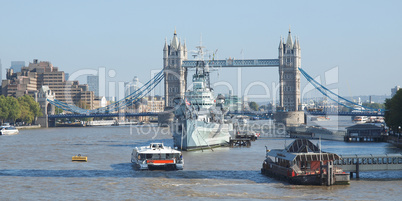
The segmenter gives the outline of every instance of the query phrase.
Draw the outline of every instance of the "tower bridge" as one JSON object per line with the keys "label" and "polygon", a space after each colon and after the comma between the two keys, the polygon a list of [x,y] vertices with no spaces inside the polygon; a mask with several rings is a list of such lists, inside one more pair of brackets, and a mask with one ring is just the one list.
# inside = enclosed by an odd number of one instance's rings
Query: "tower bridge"
{"label": "tower bridge", "polygon": [[[287,111],[276,115],[276,119],[287,124],[295,124],[304,123],[304,113],[301,109],[300,86],[300,73],[299,69],[301,66],[301,50],[298,38],[293,41],[290,29],[289,30],[286,42],[282,37],[280,40],[278,50],[278,59],[255,59],[237,60],[233,59],[221,60],[210,60],[205,62],[211,67],[220,67],[224,68],[237,67],[278,67],[279,73],[279,95],[280,99],[279,108],[280,111]],[[184,99],[184,95],[187,90],[187,78],[188,68],[194,68],[200,60],[187,60],[187,48],[185,43],[182,45],[175,32],[169,46],[166,40],[163,50],[163,61],[165,77],[165,86],[164,90],[165,100],[165,105],[167,108],[175,106],[173,100],[176,98]]]}
{"label": "tower bridge", "polygon": [[[304,71],[301,67],[301,50],[298,37],[293,41],[290,29],[289,30],[286,42],[281,36],[278,49],[278,57],[270,59],[247,59],[237,60],[233,59],[219,60],[191,60],[187,59],[188,54],[187,50],[186,43],[182,44],[175,31],[169,45],[165,39],[163,51],[163,70],[139,89],[121,100],[105,107],[92,110],[88,110],[76,107],[52,98],[44,98],[43,105],[47,105],[51,104],[67,111],[77,114],[85,114],[77,117],[86,116],[109,115],[114,116],[114,113],[118,113],[139,101],[151,91],[164,79],[165,108],[169,109],[173,107],[175,98],[183,98],[187,89],[187,78],[188,70],[197,66],[197,62],[206,62],[210,67],[227,68],[246,68],[263,67],[265,68],[278,67],[279,83],[279,106],[275,118],[277,122],[281,122],[287,125],[305,123],[304,112],[301,108],[300,85],[300,80],[301,74],[319,91],[325,96],[343,106],[351,107],[334,99],[333,96],[337,97],[341,100],[353,105],[355,103],[344,98],[336,94],[320,84]],[[337,115],[342,115],[355,116],[357,113],[339,113],[338,111]],[[156,114],[129,114],[133,116],[152,115],[157,115]],[[49,115],[50,119],[62,118],[56,115]],[[44,115],[47,119],[47,109],[44,109],[45,113]],[[377,113],[377,115],[383,115],[382,111]],[[320,112],[312,115],[322,115]],[[327,95],[332,93],[332,96]]]}

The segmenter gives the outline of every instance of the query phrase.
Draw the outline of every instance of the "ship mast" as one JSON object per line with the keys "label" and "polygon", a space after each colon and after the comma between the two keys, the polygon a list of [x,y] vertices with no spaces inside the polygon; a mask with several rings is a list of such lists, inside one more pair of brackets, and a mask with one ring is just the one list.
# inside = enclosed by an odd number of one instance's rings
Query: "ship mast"
{"label": "ship mast", "polygon": [[208,61],[207,63],[204,59],[204,48],[205,48],[202,44],[202,37],[201,35],[200,41],[200,45],[195,47],[197,48],[197,53],[196,55],[192,55],[196,58],[197,58],[196,71],[196,76],[203,76],[206,81],[206,88],[211,89],[210,81],[209,68]]}

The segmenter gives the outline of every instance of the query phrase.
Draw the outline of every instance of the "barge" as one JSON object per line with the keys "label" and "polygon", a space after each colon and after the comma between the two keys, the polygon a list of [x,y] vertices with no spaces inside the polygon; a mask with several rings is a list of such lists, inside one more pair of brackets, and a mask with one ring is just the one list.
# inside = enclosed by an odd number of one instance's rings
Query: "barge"
{"label": "barge", "polygon": [[332,153],[322,152],[319,147],[315,145],[308,139],[297,139],[284,149],[276,149],[270,150],[266,149],[266,158],[263,163],[261,171],[262,174],[273,177],[286,180],[290,183],[300,185],[324,185],[345,184],[349,184],[350,180],[350,175],[341,169],[334,166],[334,160],[339,160],[341,159],[339,155]]}

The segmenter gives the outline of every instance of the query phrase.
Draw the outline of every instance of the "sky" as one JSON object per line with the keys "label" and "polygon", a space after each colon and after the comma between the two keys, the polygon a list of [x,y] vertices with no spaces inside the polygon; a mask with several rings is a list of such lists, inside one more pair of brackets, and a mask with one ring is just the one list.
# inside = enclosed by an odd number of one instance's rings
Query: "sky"
{"label": "sky", "polygon": [[[10,68],[10,61],[25,61],[26,65],[34,59],[41,61],[49,61],[60,70],[77,76],[81,83],[86,81],[85,75],[80,75],[87,70],[106,69],[108,83],[114,82],[116,87],[121,83],[129,81],[136,75],[142,83],[148,81],[152,72],[163,68],[162,52],[165,40],[171,41],[175,28],[181,41],[185,41],[189,51],[194,50],[202,38],[203,45],[211,52],[217,51],[216,58],[221,59],[233,58],[238,59],[274,59],[278,57],[278,48],[280,37],[286,37],[290,26],[293,38],[298,37],[300,41],[302,68],[313,77],[320,76],[322,83],[326,83],[342,96],[375,95],[390,95],[392,86],[402,85],[402,66],[401,62],[402,50],[402,1],[243,1],[118,1],[105,1],[99,0],[73,1],[10,1],[0,0],[0,55],[3,78],[5,77],[5,68]],[[271,93],[270,99],[274,97],[275,85],[279,81],[277,68],[266,68],[236,69],[218,69],[211,78],[217,92],[227,93],[228,88],[218,83],[230,83],[235,94],[246,94],[258,95]],[[302,78],[302,89],[306,88],[307,80]],[[331,72],[332,79],[326,78],[327,72]],[[162,88],[158,88],[156,93],[163,93]]]}

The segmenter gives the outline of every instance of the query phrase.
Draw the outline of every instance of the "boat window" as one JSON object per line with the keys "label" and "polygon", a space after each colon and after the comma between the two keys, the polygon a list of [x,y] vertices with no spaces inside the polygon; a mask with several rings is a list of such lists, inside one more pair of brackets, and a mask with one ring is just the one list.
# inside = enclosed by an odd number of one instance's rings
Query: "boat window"
{"label": "boat window", "polygon": [[397,164],[397,158],[395,156],[393,159],[393,164]]}
{"label": "boat window", "polygon": [[372,158],[369,158],[368,160],[368,164],[372,164]]}
{"label": "boat window", "polygon": [[152,154],[146,154],[146,159],[151,159],[152,158]]}
{"label": "boat window", "polygon": [[392,164],[392,158],[388,158],[388,164]]}
{"label": "boat window", "polygon": [[387,158],[383,158],[383,164],[387,164]]}
{"label": "boat window", "polygon": [[363,158],[362,161],[363,164],[367,164],[367,158]]}
{"label": "boat window", "polygon": [[373,164],[377,164],[377,158],[373,158]]}
{"label": "boat window", "polygon": [[401,164],[402,164],[402,157],[399,157],[399,159],[398,163]]}
{"label": "boat window", "polygon": [[378,158],[378,164],[382,164],[382,158]]}

